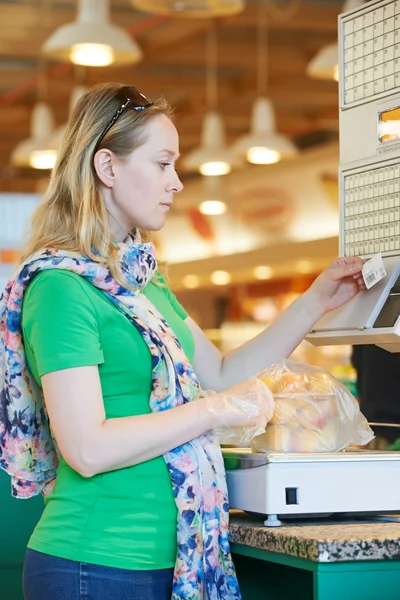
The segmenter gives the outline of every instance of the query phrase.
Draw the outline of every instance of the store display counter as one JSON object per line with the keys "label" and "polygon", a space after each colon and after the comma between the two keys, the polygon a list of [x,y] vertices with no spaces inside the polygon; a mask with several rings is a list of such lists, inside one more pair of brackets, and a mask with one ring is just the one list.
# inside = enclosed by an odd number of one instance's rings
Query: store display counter
{"label": "store display counter", "polygon": [[230,528],[231,547],[244,600],[332,600],[400,600],[400,522],[347,521],[331,523],[327,521],[305,521],[276,528],[264,527],[262,516],[248,515],[241,511],[231,511]]}

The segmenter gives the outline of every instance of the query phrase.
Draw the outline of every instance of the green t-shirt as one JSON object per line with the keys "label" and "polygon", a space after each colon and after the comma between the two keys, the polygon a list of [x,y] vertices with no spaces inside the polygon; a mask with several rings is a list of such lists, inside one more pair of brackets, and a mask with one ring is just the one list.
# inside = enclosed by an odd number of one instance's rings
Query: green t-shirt
{"label": "green t-shirt", "polygon": [[[157,569],[174,567],[176,555],[176,510],[169,474],[164,460],[162,456],[137,465],[85,478],[75,471],[61,457],[54,493],[46,497],[43,515],[33,533],[28,545],[33,550],[72,560],[127,569]],[[152,386],[151,377],[151,354],[143,338],[134,326],[103,293],[82,277],[67,271],[54,269],[41,272],[29,286],[25,294],[22,311],[22,324],[25,349],[29,366],[38,384],[42,375],[57,370],[81,366],[98,365],[107,419],[149,413],[149,398]],[[194,342],[190,330],[184,322],[187,314],[168,288],[149,283],[143,291],[170,325],[191,362],[194,351]]]}

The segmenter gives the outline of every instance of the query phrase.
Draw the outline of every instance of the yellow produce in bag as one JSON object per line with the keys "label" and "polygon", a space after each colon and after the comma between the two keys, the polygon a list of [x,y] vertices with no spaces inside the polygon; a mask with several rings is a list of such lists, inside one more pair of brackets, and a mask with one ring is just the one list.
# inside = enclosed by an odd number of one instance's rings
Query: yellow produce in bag
{"label": "yellow produce in bag", "polygon": [[374,435],[360,409],[357,401],[343,384],[338,381],[329,373],[318,367],[301,364],[285,359],[263,371],[259,377],[273,392],[275,404],[274,413],[267,425],[266,432],[252,439],[251,447],[254,452],[290,452],[294,453],[317,452],[331,452],[343,450],[351,444],[364,445],[373,439]]}

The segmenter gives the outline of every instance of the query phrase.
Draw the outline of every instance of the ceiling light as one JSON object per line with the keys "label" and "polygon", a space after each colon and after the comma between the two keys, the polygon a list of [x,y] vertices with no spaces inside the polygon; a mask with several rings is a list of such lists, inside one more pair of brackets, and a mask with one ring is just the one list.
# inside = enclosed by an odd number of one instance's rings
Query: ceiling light
{"label": "ceiling light", "polygon": [[242,11],[245,6],[245,0],[132,0],[133,6],[138,9],[149,13],[188,18],[203,18],[234,15]]}
{"label": "ceiling light", "polygon": [[223,177],[203,177],[202,185],[203,189],[200,200],[199,206],[199,210],[202,214],[215,216],[224,214],[227,210],[226,195],[223,184]]}
{"label": "ceiling light", "polygon": [[298,151],[289,138],[276,132],[276,128],[274,111],[272,103],[268,97],[259,97],[255,102],[253,107],[251,131],[250,134],[243,136],[234,144],[234,151],[241,155],[245,155],[248,161],[255,164],[274,164],[283,158],[295,155]]}
{"label": "ceiling light", "polygon": [[79,65],[99,67],[100,66],[108,66],[114,62],[114,53],[111,46],[104,44],[95,43],[91,44],[85,43],[79,43],[72,46],[70,56],[71,61],[75,64]]}
{"label": "ceiling light", "polygon": [[226,213],[227,208],[225,203],[221,201],[217,200],[207,200],[200,203],[199,208],[200,212],[205,215],[216,216]]}
{"label": "ceiling light", "polygon": [[234,166],[238,166],[238,158],[225,144],[225,136],[223,120],[220,114],[216,111],[209,111],[205,117],[203,123],[200,147],[188,153],[184,162],[186,168],[190,170],[199,170],[202,175],[209,176],[216,176],[228,174]]}
{"label": "ceiling light", "polygon": [[57,60],[67,61],[86,66],[106,66],[111,64],[120,65],[136,63],[142,59],[142,51],[134,39],[123,29],[109,23],[109,0],[79,0],[77,21],[59,27],[47,40],[42,47],[42,52],[46,55]]}
{"label": "ceiling light", "polygon": [[183,286],[189,289],[194,289],[198,287],[200,282],[200,278],[197,276],[192,274],[188,274],[183,278],[182,282]]}
{"label": "ceiling light", "polygon": [[255,267],[253,271],[253,274],[256,279],[270,279],[273,275],[273,270],[270,266],[261,265],[256,267]]}
{"label": "ceiling light", "polygon": [[53,149],[35,150],[30,154],[29,160],[29,164],[32,168],[44,170],[53,168],[55,164],[57,156],[57,152]]}
{"label": "ceiling light", "polygon": [[29,166],[39,169],[50,169],[54,166],[56,159],[56,151],[52,147],[50,142],[54,127],[54,118],[50,107],[47,103],[39,102],[33,108],[31,119],[31,136],[27,139],[20,142],[14,149],[11,155],[11,163],[16,166],[20,166],[25,167]]}
{"label": "ceiling light", "polygon": [[255,164],[275,164],[281,160],[281,155],[278,151],[262,146],[252,146],[247,150],[246,157],[249,162]]}
{"label": "ceiling light", "polygon": [[336,42],[322,47],[310,62],[307,67],[307,74],[311,77],[321,79],[334,79],[338,80],[338,46]]}
{"label": "ceiling light", "polygon": [[231,282],[231,276],[229,272],[220,270],[216,270],[218,271],[214,271],[211,275],[211,281],[216,285],[225,285]]}
{"label": "ceiling light", "polygon": [[257,84],[258,96],[253,104],[250,133],[239,138],[234,145],[233,149],[240,156],[245,156],[248,162],[255,164],[273,164],[278,162],[284,157],[295,155],[298,151],[291,140],[285,136],[277,133],[276,128],[275,115],[273,105],[266,92],[267,88],[268,67],[267,63],[268,51],[267,35],[266,10],[263,2],[259,2],[257,14]]}

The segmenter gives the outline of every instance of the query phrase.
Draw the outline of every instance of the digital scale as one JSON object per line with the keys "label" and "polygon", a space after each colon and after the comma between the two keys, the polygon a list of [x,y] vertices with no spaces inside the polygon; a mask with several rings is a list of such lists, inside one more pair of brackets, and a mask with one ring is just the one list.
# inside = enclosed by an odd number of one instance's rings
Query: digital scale
{"label": "digital scale", "polygon": [[229,494],[230,507],[260,514],[266,515],[265,525],[272,527],[281,526],[281,520],[308,517],[327,517],[339,513],[347,516],[396,513],[400,513],[400,457],[398,452],[378,451],[368,451],[352,449],[338,453],[306,453],[302,454],[288,453],[276,453],[260,454],[252,453],[249,448],[227,448],[223,450]]}
{"label": "digital scale", "polygon": [[[360,256],[367,259],[381,252],[387,276],[370,289],[360,293],[343,307],[328,314],[318,321],[306,339],[314,345],[355,344],[375,344],[391,352],[400,352],[400,4],[400,0],[373,0],[339,16],[339,121],[340,143],[339,192],[340,217],[339,256]],[[282,519],[338,514],[365,514],[400,513],[400,452],[374,451],[351,449],[345,452],[318,454],[269,453],[257,454],[246,448],[224,448],[223,452],[231,507],[266,515],[265,526],[279,526]]]}

